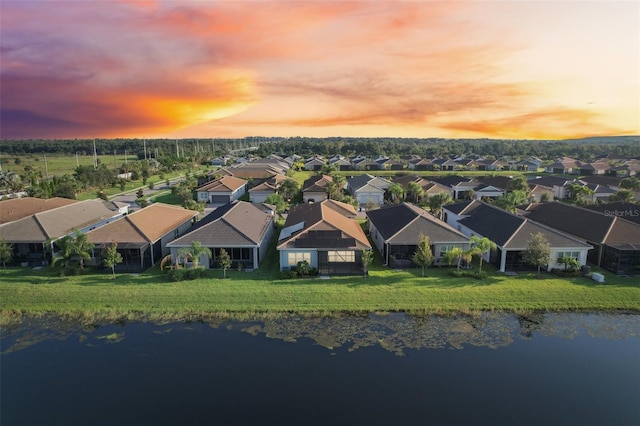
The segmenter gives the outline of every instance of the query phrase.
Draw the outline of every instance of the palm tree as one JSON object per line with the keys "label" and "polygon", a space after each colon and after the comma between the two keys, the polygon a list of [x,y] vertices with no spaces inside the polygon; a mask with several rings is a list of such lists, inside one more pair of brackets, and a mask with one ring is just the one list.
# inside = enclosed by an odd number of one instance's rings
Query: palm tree
{"label": "palm tree", "polygon": [[472,236],[470,239],[472,246],[470,253],[472,256],[476,254],[479,258],[479,273],[483,272],[482,271],[483,255],[493,250],[497,249],[497,244],[485,237]]}
{"label": "palm tree", "polygon": [[586,185],[579,183],[570,183],[569,188],[571,195],[571,199],[576,202],[581,202],[588,196],[592,195],[593,191]]}
{"label": "palm tree", "polygon": [[52,266],[54,266],[63,261],[63,265],[65,268],[68,266],[69,262],[72,257],[72,236],[67,235],[55,241],[55,246],[59,249],[55,253],[52,259]]}
{"label": "palm tree", "polygon": [[400,200],[404,198],[405,192],[404,188],[399,184],[395,183],[394,182],[387,190],[388,194],[390,195],[392,200],[394,203],[398,203]]}
{"label": "palm tree", "polygon": [[203,246],[200,241],[192,241],[189,250],[189,252],[192,259],[194,268],[198,268],[199,264],[199,259],[201,255],[205,255],[209,257],[213,256],[211,250],[207,247]]}
{"label": "palm tree", "polygon": [[453,202],[453,200],[450,194],[445,192],[443,192],[434,195],[428,198],[428,205],[432,213],[440,219],[442,219],[442,211],[443,211],[442,207]]}
{"label": "palm tree", "polygon": [[461,260],[463,256],[464,252],[460,247],[454,247],[454,248],[446,252],[444,256],[445,260],[446,261],[449,266],[455,262],[453,261],[457,262],[457,271],[459,272],[461,265]]}
{"label": "palm tree", "polygon": [[94,246],[88,239],[87,235],[76,228],[74,228],[73,233],[58,240],[55,243],[59,250],[52,259],[52,265],[54,266],[62,260],[66,269],[72,259],[77,258],[79,262],[80,269],[83,269],[85,259],[86,260],[90,260]]}
{"label": "palm tree", "polygon": [[94,246],[94,244],[89,241],[87,235],[76,228],[74,228],[74,232],[75,236],[72,247],[73,253],[74,256],[79,258],[79,263],[80,269],[83,269],[85,259],[86,260],[90,260],[92,256],[91,256]]}
{"label": "palm tree", "polygon": [[338,194],[340,193],[340,189],[337,184],[333,181],[329,182],[328,182],[325,188],[326,191],[328,196],[328,199],[333,199],[337,198]]}
{"label": "palm tree", "polygon": [[417,183],[415,182],[409,182],[407,186],[407,192],[406,190],[407,196],[409,196],[413,201],[413,202],[417,204],[419,200],[422,196],[424,192],[423,188]]}
{"label": "palm tree", "polygon": [[191,259],[191,253],[190,248],[186,247],[183,247],[178,250],[176,260],[176,268],[177,268],[181,260],[182,265],[186,268],[187,262],[190,257]]}
{"label": "palm tree", "polygon": [[281,184],[279,188],[279,192],[283,195],[283,198],[289,202],[293,199],[298,192],[300,188],[298,182],[293,179],[285,179]]}
{"label": "palm tree", "polygon": [[524,191],[518,190],[514,190],[496,199],[495,204],[502,209],[510,212],[514,214],[516,210],[516,206],[523,204],[527,202],[528,196]]}

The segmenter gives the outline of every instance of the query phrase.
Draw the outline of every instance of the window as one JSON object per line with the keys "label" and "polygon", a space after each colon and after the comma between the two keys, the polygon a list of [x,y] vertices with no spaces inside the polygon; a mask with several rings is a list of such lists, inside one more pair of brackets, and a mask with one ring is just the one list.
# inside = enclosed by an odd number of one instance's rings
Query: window
{"label": "window", "polygon": [[452,250],[452,249],[456,247],[453,245],[442,245],[441,247],[440,245],[440,250],[439,257],[443,257],[446,256],[446,253]]}
{"label": "window", "polygon": [[355,252],[351,251],[327,251],[328,257],[328,262],[341,262],[345,263],[350,262],[355,262]]}
{"label": "window", "polygon": [[579,260],[580,256],[580,252],[576,251],[572,252],[557,252],[557,262],[560,263],[560,260],[564,257],[572,258],[578,260]]}
{"label": "window", "polygon": [[287,263],[289,266],[293,266],[297,265],[298,262],[305,260],[310,263],[311,263],[311,253],[309,252],[291,252],[287,253],[287,257],[288,255]]}

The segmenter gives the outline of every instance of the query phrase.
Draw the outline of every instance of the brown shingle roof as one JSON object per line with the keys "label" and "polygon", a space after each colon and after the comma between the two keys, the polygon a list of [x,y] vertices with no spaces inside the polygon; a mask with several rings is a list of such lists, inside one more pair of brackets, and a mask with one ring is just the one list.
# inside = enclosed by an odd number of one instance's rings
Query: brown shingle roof
{"label": "brown shingle roof", "polygon": [[113,203],[96,200],[86,200],[35,214],[16,221],[0,225],[0,236],[10,242],[42,242],[48,238],[56,239],[68,234],[75,228],[83,229],[120,216],[118,206]]}
{"label": "brown shingle roof", "polygon": [[211,192],[220,192],[235,191],[243,186],[247,184],[247,181],[233,176],[225,176],[214,180],[203,185],[196,190],[202,192],[206,191]]}
{"label": "brown shingle roof", "polygon": [[31,197],[24,197],[22,198],[17,198],[0,201],[0,224],[6,223],[24,218],[31,215],[71,204],[77,203],[78,201],[65,198],[56,197],[48,199],[44,199]]}
{"label": "brown shingle roof", "polygon": [[[95,244],[108,244],[115,242],[122,246],[123,244],[130,243],[143,245],[150,242],[145,236],[131,221],[130,216],[126,216],[104,226],[88,232],[87,235],[89,241]],[[133,212],[131,216],[136,215]]]}
{"label": "brown shingle roof", "polygon": [[168,233],[182,224],[192,219],[198,215],[198,211],[189,210],[176,206],[160,203],[154,203],[149,206],[127,216],[133,224],[151,241],[155,242]]}
{"label": "brown shingle roof", "polygon": [[[308,240],[303,247],[309,247],[315,243],[322,244],[323,248],[333,247],[361,249],[370,249],[371,247],[364,232],[358,223],[350,217],[344,215],[341,211],[349,210],[344,203],[340,203],[333,200],[325,200],[319,203],[311,203],[298,205],[291,210],[285,224],[285,228],[292,226],[299,223],[304,223],[302,230],[282,240],[278,245],[278,249],[301,246],[295,242],[300,239]],[[322,233],[322,238],[313,234],[319,231],[329,231]],[[329,235],[332,238],[324,238]]]}
{"label": "brown shingle roof", "polygon": [[303,182],[302,189],[303,192],[320,192],[324,191],[328,183],[333,181],[332,177],[327,175],[317,175],[311,177]]}

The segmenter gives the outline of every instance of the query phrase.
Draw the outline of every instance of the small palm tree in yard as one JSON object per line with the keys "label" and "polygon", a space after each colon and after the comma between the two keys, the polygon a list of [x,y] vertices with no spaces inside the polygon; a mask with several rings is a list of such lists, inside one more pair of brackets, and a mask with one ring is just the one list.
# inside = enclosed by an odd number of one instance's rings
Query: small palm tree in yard
{"label": "small palm tree in yard", "polygon": [[457,271],[460,272],[461,263],[462,257],[463,259],[464,251],[459,247],[454,247],[454,248],[446,252],[444,256],[445,261],[448,265],[452,265],[453,263],[457,263]]}
{"label": "small palm tree in yard", "polygon": [[422,271],[421,276],[424,277],[425,268],[429,266],[433,261],[434,257],[431,248],[429,237],[421,234],[417,247],[416,251],[411,258],[412,262],[422,267]]}
{"label": "small palm tree in yard", "polygon": [[200,241],[193,241],[189,249],[188,250],[193,263],[194,268],[198,268],[199,264],[199,260],[200,256],[205,255],[209,257],[213,256],[211,250],[207,247],[203,246]]}
{"label": "small palm tree in yard", "polygon": [[53,258],[52,263],[53,266],[60,262],[64,263],[65,268],[67,267],[72,259],[78,259],[80,269],[83,269],[84,261],[91,259],[91,256],[94,246],[88,239],[87,235],[76,228],[75,227],[72,235],[67,235],[60,239],[55,243],[59,250]]}
{"label": "small palm tree in yard", "polygon": [[231,259],[228,253],[225,249],[220,249],[220,251],[217,259],[220,267],[223,269],[223,277],[226,278],[226,270],[232,267],[232,263]]}
{"label": "small palm tree in yard", "polygon": [[470,239],[472,246],[470,253],[472,256],[475,255],[479,257],[479,275],[482,271],[483,255],[493,250],[497,249],[497,245],[492,241],[485,237],[472,236]]}

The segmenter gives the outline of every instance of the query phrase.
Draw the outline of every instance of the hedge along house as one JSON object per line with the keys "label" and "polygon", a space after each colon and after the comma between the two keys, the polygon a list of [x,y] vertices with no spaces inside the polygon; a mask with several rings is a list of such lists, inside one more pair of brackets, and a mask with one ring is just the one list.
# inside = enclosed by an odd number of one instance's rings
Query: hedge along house
{"label": "hedge along house", "polygon": [[312,268],[316,268],[320,274],[362,274],[362,250],[370,250],[371,246],[359,223],[354,220],[357,214],[353,206],[333,200],[325,200],[318,203],[301,204],[291,209],[284,226],[279,236],[277,247],[279,254],[280,270],[288,270],[296,265],[301,261],[306,260]]}
{"label": "hedge along house", "polygon": [[171,205],[160,203],[154,203],[149,206],[87,233],[88,240],[95,245],[94,251],[95,257],[93,263],[98,265],[102,263],[102,249],[103,249],[117,242],[117,250],[123,258],[123,262],[114,268],[119,272],[141,272],[154,265],[169,253],[168,244],[176,238],[186,233],[192,226],[198,216],[198,212]]}
{"label": "hedge along house", "polygon": [[274,211],[267,212],[253,204],[242,201],[237,201],[216,209],[206,216],[199,222],[186,234],[166,245],[170,250],[174,264],[178,257],[178,253],[181,248],[189,248],[192,242],[198,242],[211,250],[212,256],[209,260],[203,255],[199,260],[199,264],[206,268],[216,267],[221,248],[226,250],[235,268],[239,262],[245,269],[257,269],[261,261],[265,258],[274,229]]}
{"label": "hedge along house", "polygon": [[247,181],[233,176],[224,176],[205,184],[196,189],[197,197],[197,201],[203,201],[215,206],[219,206],[230,203],[238,199],[245,194],[246,190]]}
{"label": "hedge along house", "polygon": [[446,252],[457,247],[465,251],[469,249],[469,238],[444,222],[434,217],[421,208],[409,203],[404,203],[388,206],[367,212],[369,234],[374,244],[380,253],[384,264],[390,266],[410,265],[412,256],[416,251],[421,235],[429,236],[435,263],[441,263]]}
{"label": "hedge along house", "polygon": [[551,260],[547,266],[547,270],[564,267],[559,261],[564,256],[576,259],[581,266],[586,264],[588,251],[593,247],[581,240],[570,235],[523,217],[511,213],[480,201],[465,202],[444,207],[448,212],[448,220],[457,220],[457,229],[467,236],[485,237],[497,244],[497,250],[492,250],[484,255],[484,259],[499,268],[500,272],[524,270],[534,270],[534,266],[526,264],[523,260],[523,252],[527,249],[529,241],[534,234],[540,233],[549,241],[551,252]]}
{"label": "hedge along house", "polygon": [[118,219],[128,212],[128,206],[124,204],[99,200],[86,200],[40,212],[0,225],[0,239],[4,239],[13,246],[13,257],[14,263],[29,266],[48,264],[54,255],[52,249],[49,255],[44,254],[53,248],[53,243],[57,240],[72,233],[75,227],[85,233],[93,229],[98,228]]}
{"label": "hedge along house", "polygon": [[552,202],[529,206],[525,217],[574,236],[593,246],[595,250],[589,251],[588,262],[620,275],[640,275],[640,225],[624,219],[624,216],[619,216],[611,211],[601,212],[559,202]]}

